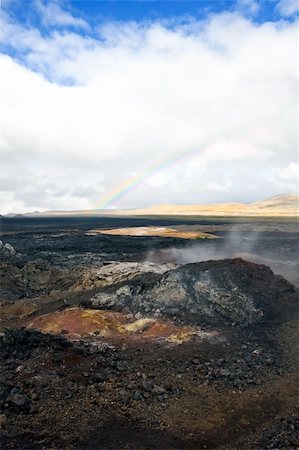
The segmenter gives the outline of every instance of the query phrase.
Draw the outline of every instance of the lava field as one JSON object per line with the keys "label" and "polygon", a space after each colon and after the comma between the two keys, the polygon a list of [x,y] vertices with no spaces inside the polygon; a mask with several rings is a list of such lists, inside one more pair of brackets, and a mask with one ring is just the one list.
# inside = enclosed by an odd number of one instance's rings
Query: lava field
{"label": "lava field", "polygon": [[[298,354],[299,286],[299,228],[295,220],[211,219],[199,220],[99,218],[62,218],[56,219],[2,218],[0,250],[0,296],[1,330],[0,341],[1,373],[0,409],[1,449],[105,450],[186,449],[297,449],[299,445],[299,362]],[[149,226],[171,228],[176,236],[117,235],[89,231]],[[180,237],[197,236],[194,240]]]}

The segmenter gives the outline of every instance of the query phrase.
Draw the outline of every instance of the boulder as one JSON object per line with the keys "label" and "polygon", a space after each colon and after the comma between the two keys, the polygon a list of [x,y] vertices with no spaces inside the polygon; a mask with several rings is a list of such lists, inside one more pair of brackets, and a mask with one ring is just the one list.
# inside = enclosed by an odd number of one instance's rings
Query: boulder
{"label": "boulder", "polygon": [[154,315],[157,309],[162,317],[171,317],[175,315],[178,319],[199,324],[231,324],[241,326],[246,326],[261,322],[279,320],[288,317],[298,309],[299,302],[298,293],[293,285],[280,276],[276,276],[269,267],[252,263],[241,259],[232,259],[202,262],[184,265],[169,271],[152,279],[145,275],[131,281],[105,289],[92,298],[91,303],[94,308],[111,308],[121,310],[125,308],[133,313],[144,312]]}

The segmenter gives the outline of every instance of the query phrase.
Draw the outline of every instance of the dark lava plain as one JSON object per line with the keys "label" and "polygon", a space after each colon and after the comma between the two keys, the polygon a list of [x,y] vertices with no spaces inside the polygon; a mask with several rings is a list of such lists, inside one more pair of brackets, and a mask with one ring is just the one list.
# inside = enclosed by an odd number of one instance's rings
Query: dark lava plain
{"label": "dark lava plain", "polygon": [[[225,218],[188,216],[190,217],[167,217],[161,218],[144,217],[140,218],[118,217],[63,217],[35,218],[21,217],[0,219],[0,238],[5,242],[9,242],[17,251],[26,255],[31,258],[40,258],[57,262],[68,255],[77,254],[90,254],[110,260],[119,260],[186,263],[204,260],[243,256],[251,261],[269,265],[275,273],[283,275],[290,281],[299,285],[299,223],[298,218]],[[198,227],[222,238],[209,241],[189,242],[183,239],[151,237],[135,237],[99,235],[90,237],[84,234],[90,229],[135,227],[141,226],[168,226],[181,228],[187,226],[189,230]]]}
{"label": "dark lava plain", "polygon": [[[239,449],[299,449],[299,398],[298,309],[293,307],[298,298],[299,272],[299,229],[297,220],[276,219],[184,217],[176,218],[118,218],[96,217],[36,218],[1,218],[1,241],[14,247],[1,254],[1,325],[0,348],[1,363],[0,420],[2,449],[110,450]],[[138,331],[134,339],[123,336],[120,340],[92,334],[72,340],[65,329],[54,335],[32,329],[29,322],[45,314],[78,307],[90,313],[90,300],[104,292],[94,274],[99,268],[111,267],[112,291],[114,270],[119,262],[128,262],[160,264],[171,263],[179,265],[220,258],[228,276],[224,283],[227,294],[230,274],[228,267],[238,266],[232,277],[237,286],[253,285],[256,276],[259,300],[263,303],[263,292],[273,292],[273,301],[278,298],[282,314],[275,322],[265,313],[263,321],[244,326],[228,319],[213,326],[213,315],[208,325],[202,323],[202,330],[212,338],[194,337],[179,344],[141,339]],[[85,234],[90,229],[147,226],[200,227],[220,239],[191,241],[172,238],[111,236],[103,235],[89,236]],[[163,275],[141,273],[133,281],[135,287],[140,281],[141,289],[148,283],[163,282]],[[121,312],[137,322],[144,316],[125,308]],[[178,327],[188,325],[188,317],[183,320],[178,313],[171,321]],[[114,289],[127,289],[131,283],[117,278]],[[185,265],[183,270],[195,282],[197,266],[192,266],[192,271]],[[270,266],[275,274],[281,275],[292,284],[276,276],[262,265]],[[242,258],[231,263],[225,258]],[[271,308],[271,299],[267,296],[267,308]],[[290,314],[283,314],[291,305]],[[245,300],[250,303],[250,291]],[[144,317],[151,317],[151,309]],[[259,306],[252,304],[253,311]]]}

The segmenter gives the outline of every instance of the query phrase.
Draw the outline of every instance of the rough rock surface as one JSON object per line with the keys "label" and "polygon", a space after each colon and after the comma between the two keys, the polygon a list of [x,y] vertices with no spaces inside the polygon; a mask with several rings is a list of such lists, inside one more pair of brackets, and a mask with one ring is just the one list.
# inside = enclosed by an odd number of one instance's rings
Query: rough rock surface
{"label": "rough rock surface", "polygon": [[13,256],[10,257],[0,258],[0,294],[2,300],[11,300],[28,297],[34,297],[43,294],[49,294],[56,286],[63,290],[70,288],[75,281],[72,275],[67,270],[63,270],[53,267],[48,263],[42,259],[26,262],[21,258]]}
{"label": "rough rock surface", "polygon": [[0,296],[2,300],[11,300],[28,297],[33,297],[43,293],[49,293],[55,286],[59,286],[65,289],[73,283],[72,277],[67,270],[63,270],[55,267],[43,259],[38,259],[29,261],[22,257],[22,255],[17,253],[13,247],[9,243],[4,244],[0,240]]}
{"label": "rough rock surface", "polygon": [[109,261],[103,264],[100,264],[99,267],[93,268],[82,273],[75,285],[75,289],[91,289],[99,287],[103,287],[123,282],[123,281],[130,280],[141,274],[150,273],[162,274],[171,269],[175,268],[178,265],[169,263],[165,264],[159,264],[149,263]]}
{"label": "rough rock surface", "polygon": [[112,346],[98,340],[81,340],[73,343],[61,336],[55,336],[24,329],[7,329],[0,337],[1,378],[0,405],[1,449],[43,449],[72,450],[119,449],[146,450],[220,448],[224,450],[278,448],[288,449],[297,447],[298,419],[296,397],[299,376],[285,373],[279,348],[274,348],[264,336],[257,337],[248,333],[244,342],[241,330],[233,329],[236,334],[228,347],[225,342],[201,343],[191,342],[172,348],[149,346],[144,347]]}
{"label": "rough rock surface", "polygon": [[245,326],[262,321],[269,321],[286,317],[298,308],[298,293],[293,285],[281,277],[274,275],[270,268],[245,261],[241,259],[232,259],[188,264],[169,271],[164,274],[155,277],[141,276],[129,283],[111,287],[93,297],[91,303],[93,307],[123,310],[125,308],[132,312],[144,312],[158,316],[175,316],[179,319],[200,323],[216,324],[228,323]]}
{"label": "rough rock surface", "polygon": [[47,295],[54,291],[58,292],[78,292],[107,286],[129,280],[140,274],[149,273],[156,273],[161,274],[178,265],[168,263],[164,264],[158,264],[143,262],[131,262],[109,261],[105,262],[99,261],[94,265],[79,263],[75,260],[70,267],[60,267],[40,258],[29,260],[22,255],[16,253],[13,247],[9,243],[4,244],[0,240],[0,300],[12,300],[26,298],[32,298],[43,295]]}
{"label": "rough rock surface", "polygon": [[[171,450],[214,448],[221,450],[278,448],[287,449],[298,447],[298,316],[293,314],[290,321],[285,321],[296,309],[299,295],[291,285],[264,266],[259,266],[240,260],[229,260],[173,267],[131,262],[149,260],[148,250],[154,251],[158,263],[164,261],[188,262],[182,259],[164,259],[164,249],[181,245],[177,240],[139,237],[85,236],[85,231],[98,226],[95,221],[90,225],[83,225],[75,232],[61,229],[69,226],[69,220],[28,223],[24,218],[13,225],[16,234],[9,229],[5,235],[16,252],[7,247],[0,249],[0,261],[4,269],[0,291],[11,299],[0,307],[1,322],[0,345],[0,411],[1,449],[109,450],[122,449],[139,450],[144,449]],[[51,315],[64,316],[92,297],[102,301],[107,316],[124,316],[127,332],[117,338],[107,335],[107,321],[94,323],[94,333],[74,337],[64,324],[56,331],[60,336],[46,335],[30,329],[8,329],[43,320],[48,326]],[[265,257],[270,247],[285,261],[295,262],[298,239],[295,230],[288,233],[264,233],[257,245],[259,254]],[[153,330],[166,333],[168,327],[184,328],[195,323],[206,333],[217,331],[217,339],[202,339],[197,335],[178,344],[168,340],[141,339],[142,334],[149,334],[156,321],[160,325]],[[218,252],[225,244],[225,239],[197,243],[195,248],[202,250],[213,245],[216,257],[240,254],[240,240],[237,236],[238,252],[229,255]],[[77,326],[99,318],[101,311],[80,308],[81,324],[76,313],[72,324]],[[104,228],[119,226],[107,221]],[[250,325],[244,329],[237,325],[245,324]]]}

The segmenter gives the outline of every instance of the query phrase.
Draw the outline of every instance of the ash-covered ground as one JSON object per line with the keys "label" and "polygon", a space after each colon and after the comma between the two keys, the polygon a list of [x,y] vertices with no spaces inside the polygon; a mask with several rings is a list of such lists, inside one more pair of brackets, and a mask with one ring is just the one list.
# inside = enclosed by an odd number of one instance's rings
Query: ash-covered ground
{"label": "ash-covered ground", "polygon": [[[195,219],[99,218],[2,218],[0,251],[1,339],[1,366],[0,419],[2,449],[203,449],[207,448],[228,449],[299,448],[298,334],[299,236],[298,221],[283,219]],[[200,232],[212,235],[216,238],[189,240],[170,237],[123,236],[92,234],[90,230],[141,226],[170,227],[180,232]]]}

